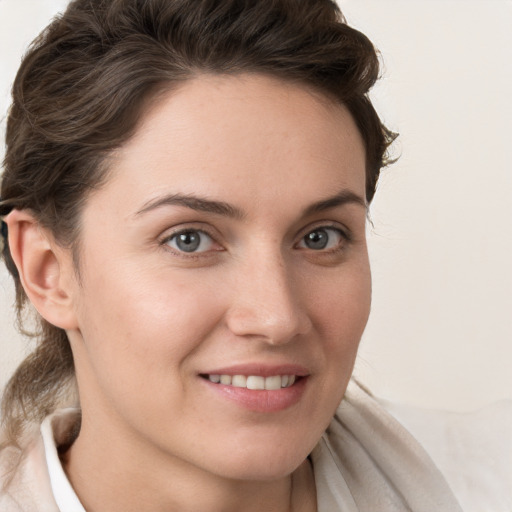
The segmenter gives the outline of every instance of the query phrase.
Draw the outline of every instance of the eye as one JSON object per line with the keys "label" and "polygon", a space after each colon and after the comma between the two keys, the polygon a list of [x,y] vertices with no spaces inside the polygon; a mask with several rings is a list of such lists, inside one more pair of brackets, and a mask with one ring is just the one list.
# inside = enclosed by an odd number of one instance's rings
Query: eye
{"label": "eye", "polygon": [[189,229],[175,234],[166,239],[164,243],[173,249],[180,252],[189,253],[205,252],[211,250],[214,244],[213,239],[208,234],[203,231]]}
{"label": "eye", "polygon": [[341,230],[330,227],[320,227],[306,234],[301,240],[298,245],[300,248],[304,248],[316,251],[329,250],[339,248],[347,238],[345,234]]}

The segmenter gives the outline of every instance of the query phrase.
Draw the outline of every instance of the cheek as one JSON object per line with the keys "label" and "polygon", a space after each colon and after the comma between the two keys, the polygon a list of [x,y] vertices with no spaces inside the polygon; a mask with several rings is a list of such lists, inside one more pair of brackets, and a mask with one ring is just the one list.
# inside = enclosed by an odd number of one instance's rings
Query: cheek
{"label": "cheek", "polygon": [[105,272],[86,281],[82,295],[80,320],[83,340],[88,352],[88,357],[97,372],[103,374],[112,384],[117,380],[124,385],[139,380],[148,385],[152,381],[174,378],[186,369],[187,356],[192,353],[214,329],[222,313],[215,296],[215,291],[206,283],[177,275],[169,276],[146,268],[143,274],[135,269],[121,273],[119,269]]}
{"label": "cheek", "polygon": [[84,327],[80,351],[74,350],[82,403],[97,411],[102,410],[107,418],[119,418],[140,432],[154,432],[155,427],[169,429],[176,414],[185,417],[195,405],[196,399],[191,387],[194,355],[215,329],[221,313],[213,292],[208,286],[175,276],[172,280],[160,274],[160,278],[150,277],[151,270],[130,279],[115,272],[85,283],[83,294],[82,323]]}
{"label": "cheek", "polygon": [[324,284],[322,293],[318,292],[311,300],[315,305],[314,315],[316,328],[322,341],[322,355],[325,371],[324,384],[330,391],[326,394],[332,397],[331,406],[335,408],[343,396],[346,385],[351,375],[360,341],[368,320],[371,302],[371,278],[369,266],[363,264],[355,268],[353,272],[345,272],[331,278]]}
{"label": "cheek", "polygon": [[363,262],[349,271],[336,273],[331,276],[327,276],[322,283],[316,283],[315,291],[311,296],[311,302],[314,306],[314,312],[316,323],[324,338],[338,345],[357,345],[367,323],[371,304],[371,276],[369,266]]}

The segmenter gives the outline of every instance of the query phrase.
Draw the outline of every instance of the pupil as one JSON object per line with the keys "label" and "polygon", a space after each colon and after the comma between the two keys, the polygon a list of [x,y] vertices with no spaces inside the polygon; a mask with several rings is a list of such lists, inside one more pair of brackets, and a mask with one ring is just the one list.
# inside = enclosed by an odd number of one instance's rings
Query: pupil
{"label": "pupil", "polygon": [[176,243],[180,250],[187,252],[193,252],[199,247],[200,243],[200,238],[197,232],[186,232],[178,235]]}
{"label": "pupil", "polygon": [[328,236],[325,230],[319,230],[309,233],[305,238],[305,242],[307,247],[311,249],[323,249],[327,246],[328,240]]}

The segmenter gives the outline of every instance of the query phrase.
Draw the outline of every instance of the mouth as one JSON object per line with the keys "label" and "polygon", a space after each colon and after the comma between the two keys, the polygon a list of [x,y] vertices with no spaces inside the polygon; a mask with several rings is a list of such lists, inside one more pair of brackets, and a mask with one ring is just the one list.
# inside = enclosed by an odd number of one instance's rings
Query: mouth
{"label": "mouth", "polygon": [[218,368],[198,375],[215,397],[225,400],[252,412],[263,413],[275,413],[286,410],[299,403],[305,392],[310,375],[307,369],[299,365],[290,364],[276,365],[255,364],[234,365],[228,368]]}
{"label": "mouth", "polygon": [[215,384],[239,388],[244,388],[250,390],[263,390],[274,391],[293,386],[297,381],[302,379],[303,377],[291,374],[264,376],[258,375],[239,375],[217,374],[200,374],[201,377]]}
{"label": "mouth", "polygon": [[205,384],[205,389],[215,397],[223,402],[227,401],[252,412],[263,413],[275,413],[289,409],[299,403],[306,390],[310,388],[309,384],[311,373],[309,369],[299,364],[288,363],[276,364],[268,364],[261,362],[251,362],[247,363],[234,364],[228,367],[218,367],[199,373],[200,380]]}

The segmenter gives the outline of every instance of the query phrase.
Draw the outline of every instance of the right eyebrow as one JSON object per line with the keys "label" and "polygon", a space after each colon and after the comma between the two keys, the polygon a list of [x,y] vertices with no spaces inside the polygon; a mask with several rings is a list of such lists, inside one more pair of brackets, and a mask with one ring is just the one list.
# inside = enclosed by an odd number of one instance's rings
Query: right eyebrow
{"label": "right eyebrow", "polygon": [[135,216],[139,216],[156,209],[165,206],[180,206],[203,212],[211,213],[237,219],[241,219],[245,217],[245,213],[238,208],[228,203],[209,199],[192,195],[175,194],[171,194],[153,199],[143,205],[141,209],[136,212]]}

